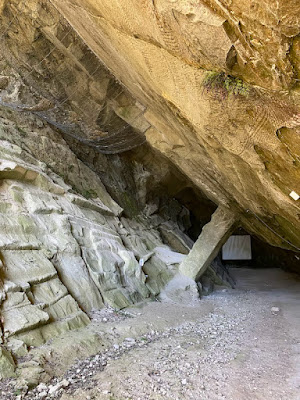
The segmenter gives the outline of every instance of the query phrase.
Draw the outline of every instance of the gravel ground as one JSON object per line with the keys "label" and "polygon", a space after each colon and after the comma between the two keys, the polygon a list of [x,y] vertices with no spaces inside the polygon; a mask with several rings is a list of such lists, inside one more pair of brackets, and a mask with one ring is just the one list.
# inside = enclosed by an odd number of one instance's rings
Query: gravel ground
{"label": "gravel ground", "polygon": [[95,355],[72,365],[63,377],[56,378],[46,384],[42,384],[32,391],[19,395],[8,382],[2,384],[2,399],[49,399],[76,400],[90,399],[109,400],[164,400],[168,399],[233,400],[300,400],[300,338],[298,334],[300,326],[300,281],[280,270],[256,270],[244,269],[234,271],[238,284],[236,290],[221,290],[200,301],[198,305],[191,307],[166,303],[152,303],[137,311],[130,312],[119,318],[110,310],[104,311],[95,318],[111,325],[112,331],[122,323],[126,326],[139,325],[147,321],[149,329],[141,336],[127,337],[117,340],[113,334],[111,344],[106,349]]}

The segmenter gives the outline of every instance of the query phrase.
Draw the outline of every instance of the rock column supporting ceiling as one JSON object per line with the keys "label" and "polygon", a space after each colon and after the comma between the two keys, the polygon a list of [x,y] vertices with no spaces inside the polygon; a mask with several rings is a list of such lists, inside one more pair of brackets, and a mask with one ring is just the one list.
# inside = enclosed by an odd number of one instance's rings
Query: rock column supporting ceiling
{"label": "rock column supporting ceiling", "polygon": [[[151,145],[166,156],[208,197],[215,203],[228,207],[239,214],[243,227],[274,245],[295,250],[300,248],[300,217],[299,202],[289,196],[291,190],[300,193],[299,159],[300,155],[299,122],[300,118],[299,102],[299,3],[295,0],[273,2],[269,0],[258,2],[247,0],[201,0],[104,0],[100,1],[90,0],[51,0],[52,5],[67,19],[77,33],[113,74],[146,109],[144,116],[152,126],[147,132],[147,139]],[[39,4],[38,0],[29,3]]]}
{"label": "rock column supporting ceiling", "polygon": [[[299,3],[292,1],[270,2],[226,1],[158,0],[154,1],[126,0],[81,1],[71,0],[63,2],[52,0],[52,2],[90,47],[112,72],[148,110],[145,115],[152,127],[147,134],[148,141],[176,164],[215,203],[239,209],[244,228],[263,237],[273,244],[292,248],[286,241],[300,248],[300,222],[299,203],[288,196],[291,191],[300,192],[299,157],[300,153],[299,126],[299,92],[297,84],[297,36],[299,32]],[[204,85],[208,70],[241,77],[239,84],[247,86],[247,95],[224,92]],[[272,230],[268,229],[255,215],[262,219]]]}

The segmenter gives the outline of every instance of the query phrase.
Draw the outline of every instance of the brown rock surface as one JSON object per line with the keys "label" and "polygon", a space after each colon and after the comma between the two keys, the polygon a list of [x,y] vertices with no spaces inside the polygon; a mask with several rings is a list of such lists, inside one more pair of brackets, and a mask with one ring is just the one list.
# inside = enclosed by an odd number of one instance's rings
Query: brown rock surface
{"label": "brown rock surface", "polygon": [[[232,208],[239,216],[244,229],[275,245],[299,251],[299,203],[288,196],[291,191],[300,192],[299,151],[299,3],[294,0],[273,2],[268,0],[262,2],[213,0],[196,1],[192,0],[121,1],[68,0],[63,2],[32,0],[25,3],[12,1],[2,14],[8,28],[4,33],[6,47],[3,52],[17,68],[27,85],[33,85],[44,98],[59,99],[59,105],[65,107],[59,117],[75,121],[81,128],[82,142],[68,141],[73,150],[99,174],[113,196],[123,208],[138,211],[145,194],[130,177],[127,161],[116,158],[105,159],[90,143],[85,149],[85,138],[102,140],[100,152],[120,152],[142,143],[141,134],[145,133],[149,144],[165,158],[155,156],[152,161],[145,151],[140,160],[161,177],[165,172],[157,165],[163,159],[183,172],[188,185],[199,189],[216,204]],[[113,162],[121,172],[122,177],[106,166]],[[25,106],[24,110],[34,109],[40,100]],[[129,192],[136,192],[136,199],[126,197]],[[147,170],[141,180],[147,180]]]}
{"label": "brown rock surface", "polygon": [[[293,0],[274,3],[266,0],[262,2],[204,0],[200,2],[190,0],[128,1],[106,0],[99,2],[91,0],[80,1],[70,0],[62,2],[54,0],[54,4],[89,46],[112,72],[147,109],[145,115],[152,127],[147,132],[147,138],[150,143],[173,162],[215,203],[237,208],[241,215],[242,223],[246,229],[259,235],[273,244],[289,248],[300,247],[299,236],[299,204],[289,197],[290,191],[300,192],[299,157],[297,153],[299,138],[299,92],[298,87],[299,49],[297,36],[299,32],[299,2]],[[207,74],[206,70],[221,71],[241,78],[240,85],[250,84],[247,96],[209,87],[204,89],[203,82]],[[255,218],[253,212],[263,219],[277,235]],[[290,241],[295,247],[288,246]]]}

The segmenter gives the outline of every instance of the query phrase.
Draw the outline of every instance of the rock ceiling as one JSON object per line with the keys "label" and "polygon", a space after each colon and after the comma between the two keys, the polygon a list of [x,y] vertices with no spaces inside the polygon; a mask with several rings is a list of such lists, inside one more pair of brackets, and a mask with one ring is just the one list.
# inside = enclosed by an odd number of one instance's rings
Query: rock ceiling
{"label": "rock ceiling", "polygon": [[[109,76],[115,77],[121,88],[126,88],[125,105],[115,104],[113,108],[116,115],[123,113],[123,119],[140,132],[145,133],[148,142],[180,170],[187,179],[215,203],[232,209],[239,214],[243,228],[275,245],[295,250],[300,248],[300,217],[299,202],[289,196],[291,190],[300,193],[299,83],[300,53],[299,24],[300,6],[297,0],[280,1],[220,0],[101,0],[83,0],[47,1],[32,0],[12,2],[13,13],[6,15],[8,23],[15,14],[21,27],[9,34],[8,45],[24,70],[25,63],[34,66],[28,54],[35,54],[43,69],[60,76],[68,65],[75,75],[79,58],[87,69],[101,62],[108,72],[95,75],[89,89],[90,109],[86,108],[90,121],[103,127],[97,118],[102,95],[109,84]],[[48,38],[63,54],[67,52],[67,63],[50,57],[47,64],[43,59],[49,51],[39,48],[37,32]],[[92,53],[78,54],[82,49],[75,44],[81,39]],[[47,97],[53,88],[46,95],[41,76],[32,80]],[[73,96],[80,108],[81,91]],[[65,20],[63,29],[59,23],[62,15]],[[130,109],[128,99],[135,105]],[[96,138],[100,138],[100,133],[95,132]],[[83,86],[82,78],[78,84]],[[72,89],[68,94],[72,97]]]}

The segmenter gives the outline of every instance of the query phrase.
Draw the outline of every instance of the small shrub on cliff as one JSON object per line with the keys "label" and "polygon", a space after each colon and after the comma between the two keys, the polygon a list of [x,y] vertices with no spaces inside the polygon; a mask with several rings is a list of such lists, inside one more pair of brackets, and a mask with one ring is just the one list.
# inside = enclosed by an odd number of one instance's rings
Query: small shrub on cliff
{"label": "small shrub on cliff", "polygon": [[217,95],[223,99],[224,99],[231,94],[235,96],[241,96],[248,97],[250,93],[251,87],[246,83],[242,80],[233,76],[229,75],[224,72],[217,72],[213,71],[208,73],[204,79],[202,84],[205,90],[209,92],[213,91]]}

